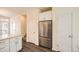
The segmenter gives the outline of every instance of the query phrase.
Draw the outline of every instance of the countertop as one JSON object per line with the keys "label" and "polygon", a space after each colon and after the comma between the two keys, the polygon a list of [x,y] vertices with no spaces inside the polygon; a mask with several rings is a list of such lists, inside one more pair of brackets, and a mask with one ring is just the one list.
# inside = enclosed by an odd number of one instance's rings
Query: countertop
{"label": "countertop", "polygon": [[13,38],[21,36],[24,36],[24,34],[16,34],[18,35],[10,34],[6,34],[4,35],[0,35],[0,40],[3,40]]}

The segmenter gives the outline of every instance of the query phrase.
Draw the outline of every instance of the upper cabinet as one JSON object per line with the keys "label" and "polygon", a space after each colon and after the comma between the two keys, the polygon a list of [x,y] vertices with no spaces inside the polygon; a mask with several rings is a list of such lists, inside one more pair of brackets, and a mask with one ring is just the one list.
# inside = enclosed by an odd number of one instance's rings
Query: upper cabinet
{"label": "upper cabinet", "polygon": [[39,19],[40,21],[45,20],[51,20],[52,18],[52,11],[46,11],[39,14]]}

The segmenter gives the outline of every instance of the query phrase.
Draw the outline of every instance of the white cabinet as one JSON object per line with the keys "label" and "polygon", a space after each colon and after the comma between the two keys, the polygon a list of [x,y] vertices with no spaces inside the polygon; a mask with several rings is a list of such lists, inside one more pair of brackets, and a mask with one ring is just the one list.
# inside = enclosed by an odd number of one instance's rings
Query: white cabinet
{"label": "white cabinet", "polygon": [[51,20],[52,18],[52,11],[45,11],[47,12],[40,13],[39,18],[40,21],[45,20]]}
{"label": "white cabinet", "polygon": [[22,37],[20,36],[16,37],[14,37],[9,39],[1,40],[0,41],[0,52],[16,52],[22,49]]}
{"label": "white cabinet", "polygon": [[11,38],[10,41],[10,52],[16,52],[16,39],[15,38]]}
{"label": "white cabinet", "polygon": [[45,15],[45,20],[52,20],[52,11],[45,12],[45,13],[44,17]]}
{"label": "white cabinet", "polygon": [[16,37],[16,51],[20,51],[22,48],[22,37]]}
{"label": "white cabinet", "polygon": [[10,39],[10,52],[14,52],[18,51],[22,49],[22,39],[19,35],[18,37],[14,37]]}

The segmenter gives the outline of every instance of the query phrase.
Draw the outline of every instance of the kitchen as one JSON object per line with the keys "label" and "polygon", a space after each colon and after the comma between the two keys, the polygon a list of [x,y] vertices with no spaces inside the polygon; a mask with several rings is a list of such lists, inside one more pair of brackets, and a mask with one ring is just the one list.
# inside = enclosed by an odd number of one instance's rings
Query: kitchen
{"label": "kitchen", "polygon": [[53,52],[79,52],[79,39],[78,41],[79,35],[78,37],[79,33],[79,29],[78,25],[79,19],[78,21],[79,15],[79,10],[78,12],[79,8],[78,7],[74,8],[75,7],[38,7],[40,8],[36,7],[18,7],[14,8],[8,7],[9,8],[5,7],[7,8],[0,8],[0,52],[18,52],[16,51],[25,52]]}

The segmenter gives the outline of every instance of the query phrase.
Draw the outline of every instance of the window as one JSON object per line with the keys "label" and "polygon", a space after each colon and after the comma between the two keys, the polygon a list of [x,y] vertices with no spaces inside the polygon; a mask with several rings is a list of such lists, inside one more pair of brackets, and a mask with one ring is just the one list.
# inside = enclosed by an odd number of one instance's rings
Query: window
{"label": "window", "polygon": [[10,25],[9,22],[10,24],[9,20],[10,22],[9,18],[4,17],[0,17],[0,36],[3,37],[7,37],[8,36],[10,32],[10,27],[9,29]]}
{"label": "window", "polygon": [[18,17],[16,20],[14,16],[14,18],[3,17],[5,16],[1,17],[0,15],[0,37],[5,38],[10,37],[8,36],[18,35],[16,34],[20,33],[20,28],[18,19],[19,21]]}

